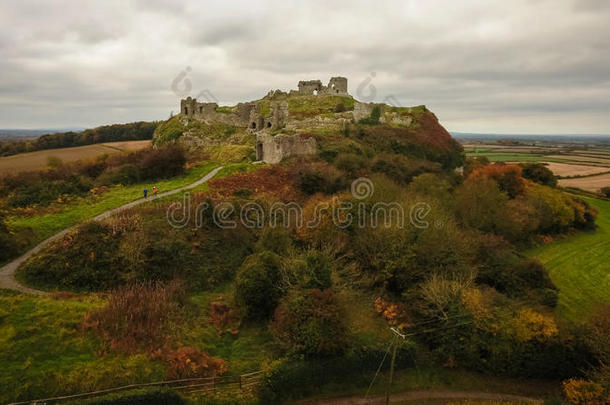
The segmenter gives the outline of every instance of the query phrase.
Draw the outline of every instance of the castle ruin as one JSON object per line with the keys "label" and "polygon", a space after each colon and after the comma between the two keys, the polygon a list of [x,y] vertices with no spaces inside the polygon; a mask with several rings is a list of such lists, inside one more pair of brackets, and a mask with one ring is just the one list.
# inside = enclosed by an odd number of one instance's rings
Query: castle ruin
{"label": "castle ruin", "polygon": [[208,122],[218,122],[237,127],[246,128],[250,131],[257,134],[257,159],[271,163],[278,163],[281,159],[292,155],[316,153],[315,139],[283,134],[272,136],[268,134],[259,134],[260,131],[267,131],[278,130],[289,126],[293,128],[300,123],[290,119],[287,97],[300,96],[349,96],[347,88],[347,77],[332,77],[325,87],[320,80],[298,81],[298,90],[291,90],[287,93],[280,90],[271,91],[261,100],[237,104],[233,107],[219,107],[218,103],[198,102],[196,98],[189,97],[181,100],[180,109],[182,119],[186,121],[193,119]]}
{"label": "castle ruin", "polygon": [[347,79],[344,77],[332,77],[327,86],[323,86],[321,81],[319,80],[299,81],[298,86],[298,91],[295,92],[291,91],[291,94],[304,95],[321,95],[325,94],[330,95],[348,95],[347,88]]}

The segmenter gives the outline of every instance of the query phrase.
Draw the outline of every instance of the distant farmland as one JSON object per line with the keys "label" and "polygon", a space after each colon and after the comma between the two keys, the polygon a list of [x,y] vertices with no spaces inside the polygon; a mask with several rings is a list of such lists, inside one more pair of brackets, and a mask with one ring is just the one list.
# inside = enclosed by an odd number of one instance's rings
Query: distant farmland
{"label": "distant farmland", "polygon": [[464,148],[468,157],[486,157],[492,162],[510,162],[517,163],[536,162],[545,164],[554,174],[560,178],[559,185],[563,187],[577,188],[594,193],[599,193],[601,188],[610,186],[610,150],[605,146],[596,147],[591,145],[588,149],[575,149],[570,146],[554,145],[546,144],[542,146],[523,146],[491,144],[465,144]]}
{"label": "distant farmland", "polygon": [[76,147],[44,150],[4,157],[0,157],[0,174],[13,173],[21,171],[34,170],[46,167],[50,156],[59,158],[64,162],[70,162],[78,160],[93,158],[105,154],[110,154],[138,150],[151,145],[151,140],[111,142]]}

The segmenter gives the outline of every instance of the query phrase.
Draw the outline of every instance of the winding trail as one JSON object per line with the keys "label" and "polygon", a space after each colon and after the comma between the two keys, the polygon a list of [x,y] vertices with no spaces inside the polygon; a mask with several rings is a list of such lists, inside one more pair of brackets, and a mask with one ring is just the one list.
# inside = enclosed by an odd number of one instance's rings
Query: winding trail
{"label": "winding trail", "polygon": [[[438,400],[444,403],[448,400],[483,400],[526,403],[537,404],[542,404],[544,400],[517,395],[497,393],[470,391],[438,390],[423,390],[419,391],[413,391],[391,395],[390,399],[390,403],[399,403],[410,401],[425,401]],[[370,405],[385,404],[385,397],[381,396],[367,398],[357,397],[327,399],[301,400],[293,403],[293,405]]]}
{"label": "winding trail", "polygon": [[[43,291],[30,288],[19,283],[15,278],[15,273],[21,264],[32,256],[40,251],[50,243],[61,238],[78,227],[81,224],[77,224],[58,233],[46,239],[24,254],[16,259],[0,268],[0,288],[15,290],[23,293],[39,295],[46,295],[50,293]],[[160,193],[156,197],[142,198],[102,213],[88,220],[100,221],[124,210],[134,207],[143,203],[182,192],[196,187],[206,182],[215,176],[224,166],[219,166],[208,173],[200,179],[186,186]]]}

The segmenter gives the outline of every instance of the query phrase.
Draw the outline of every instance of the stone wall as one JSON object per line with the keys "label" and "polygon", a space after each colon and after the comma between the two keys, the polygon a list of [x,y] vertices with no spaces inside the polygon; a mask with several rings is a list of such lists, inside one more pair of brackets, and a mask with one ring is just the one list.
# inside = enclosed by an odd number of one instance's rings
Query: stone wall
{"label": "stone wall", "polygon": [[279,163],[285,158],[297,155],[302,155],[315,154],[317,150],[315,138],[302,135],[294,135],[280,134],[275,136],[265,133],[257,133],[256,150],[257,160],[263,161],[267,163],[275,164]]}

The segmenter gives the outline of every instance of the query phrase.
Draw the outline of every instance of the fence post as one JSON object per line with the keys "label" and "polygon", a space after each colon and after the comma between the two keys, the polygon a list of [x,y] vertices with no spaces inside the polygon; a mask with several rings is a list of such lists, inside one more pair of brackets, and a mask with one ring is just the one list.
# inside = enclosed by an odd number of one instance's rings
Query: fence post
{"label": "fence post", "polygon": [[242,375],[239,375],[239,385],[240,391],[243,395],[242,380]]}
{"label": "fence post", "polygon": [[216,376],[213,376],[213,392],[215,396],[216,394]]}

